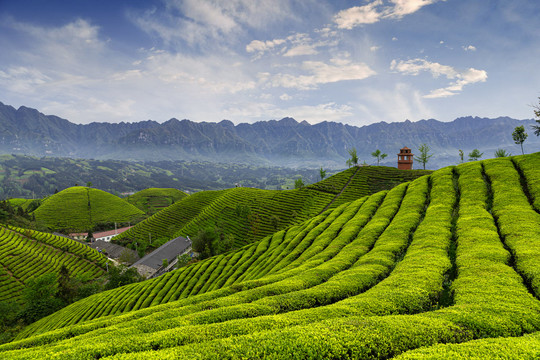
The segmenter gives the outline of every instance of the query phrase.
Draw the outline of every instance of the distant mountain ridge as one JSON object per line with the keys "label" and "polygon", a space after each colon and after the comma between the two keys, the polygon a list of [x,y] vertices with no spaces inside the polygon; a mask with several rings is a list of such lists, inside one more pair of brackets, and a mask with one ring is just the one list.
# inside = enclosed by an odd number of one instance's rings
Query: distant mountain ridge
{"label": "distant mountain ridge", "polygon": [[42,114],[37,110],[22,106],[18,109],[0,103],[0,153],[19,153],[40,156],[61,156],[104,159],[135,160],[200,160],[271,165],[327,167],[342,168],[348,156],[348,149],[355,147],[362,162],[374,163],[370,153],[377,149],[389,154],[384,165],[393,165],[396,161],[396,155],[401,147],[408,146],[415,152],[422,143],[429,144],[434,155],[428,164],[430,169],[458,163],[458,148],[467,153],[476,147],[484,153],[484,158],[492,157],[495,149],[502,148],[516,155],[520,150],[513,142],[511,134],[516,126],[524,124],[530,135],[524,146],[527,152],[539,149],[540,139],[529,130],[533,120],[518,120],[507,117],[493,119],[473,117],[463,117],[450,122],[441,122],[434,119],[393,123],[382,122],[360,127],[327,121],[312,125],[305,121],[299,122],[291,118],[258,122],[251,124],[243,123],[236,125],[227,120],[216,123],[171,119],[163,123],[150,120],[133,123],[106,123],[76,124],[56,116]]}

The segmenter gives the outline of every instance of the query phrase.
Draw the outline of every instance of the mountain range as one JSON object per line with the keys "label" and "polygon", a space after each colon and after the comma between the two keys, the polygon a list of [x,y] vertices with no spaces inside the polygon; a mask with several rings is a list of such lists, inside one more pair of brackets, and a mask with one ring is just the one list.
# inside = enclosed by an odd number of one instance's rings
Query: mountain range
{"label": "mountain range", "polygon": [[458,150],[462,149],[466,154],[476,148],[485,153],[483,158],[493,157],[495,149],[501,148],[517,155],[520,151],[519,146],[514,144],[511,134],[516,126],[523,125],[531,135],[524,144],[525,152],[539,150],[540,138],[534,136],[530,128],[534,120],[518,120],[507,117],[494,118],[462,117],[450,122],[442,122],[435,119],[389,123],[382,122],[360,127],[325,121],[312,125],[305,121],[299,122],[292,118],[248,123],[235,124],[227,120],[215,123],[173,119],[161,123],[152,120],[130,123],[106,123],[76,124],[54,115],[45,115],[35,109],[22,106],[17,109],[0,102],[0,153],[46,156],[128,160],[197,160],[287,166],[343,168],[348,157],[348,150],[355,147],[361,162],[374,163],[374,158],[370,155],[376,148],[389,155],[381,164],[395,166],[399,149],[406,146],[417,152],[418,147],[425,142],[430,148],[433,155],[426,167],[433,169],[459,162]]}

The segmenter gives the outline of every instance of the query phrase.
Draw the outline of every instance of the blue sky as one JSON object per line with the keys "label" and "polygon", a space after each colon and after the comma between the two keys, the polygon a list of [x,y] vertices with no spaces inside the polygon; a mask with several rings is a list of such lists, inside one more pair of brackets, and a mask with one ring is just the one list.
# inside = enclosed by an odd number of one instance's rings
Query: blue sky
{"label": "blue sky", "polygon": [[237,123],[292,117],[314,123],[329,120],[360,126],[380,121],[390,122],[434,118],[445,122],[463,116],[533,118],[532,107],[540,94],[540,17],[540,2],[536,0],[399,0],[336,1],[295,0],[157,0],[153,1],[53,0],[0,0],[0,101],[16,107],[24,105],[80,123],[154,120],[162,122],[172,118],[217,122],[225,118]]}

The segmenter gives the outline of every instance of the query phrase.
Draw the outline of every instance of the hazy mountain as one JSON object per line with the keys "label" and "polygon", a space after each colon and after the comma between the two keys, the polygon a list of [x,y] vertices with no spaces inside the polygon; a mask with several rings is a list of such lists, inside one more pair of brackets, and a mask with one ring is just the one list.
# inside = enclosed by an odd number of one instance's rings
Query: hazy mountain
{"label": "hazy mountain", "polygon": [[494,149],[503,148],[516,155],[521,151],[513,142],[511,134],[516,125],[525,125],[530,135],[524,145],[526,152],[539,151],[540,139],[529,129],[534,120],[518,120],[506,117],[493,118],[463,117],[450,122],[441,122],[433,119],[414,122],[387,123],[382,122],[360,127],[331,122],[324,122],[312,125],[289,118],[236,125],[226,120],[216,123],[171,119],[161,124],[151,120],[134,123],[93,123],[85,125],[78,125],[56,116],[45,115],[36,110],[25,107],[16,108],[0,103],[0,153],[20,153],[41,156],[67,156],[104,159],[166,160],[203,160],[271,165],[343,167],[350,148],[356,147],[361,161],[374,163],[370,153],[377,149],[389,154],[383,164],[394,165],[400,147],[407,146],[415,152],[422,143],[428,144],[435,155],[428,164],[431,169],[459,162],[457,149],[462,149],[466,154],[476,147],[484,153],[484,158],[493,157]]}

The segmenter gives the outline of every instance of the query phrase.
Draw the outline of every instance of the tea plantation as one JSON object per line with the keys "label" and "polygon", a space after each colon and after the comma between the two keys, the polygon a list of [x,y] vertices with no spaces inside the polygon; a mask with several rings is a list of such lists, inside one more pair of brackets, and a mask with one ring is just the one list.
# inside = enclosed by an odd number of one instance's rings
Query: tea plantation
{"label": "tea plantation", "polygon": [[[147,242],[149,238],[166,240],[179,236],[195,236],[199,230],[208,226],[217,226],[225,234],[234,236],[235,247],[239,247],[272,234],[277,231],[311,218],[328,209],[373,193],[382,189],[389,189],[400,183],[414,179],[432,172],[419,170],[399,170],[389,167],[353,167],[312,185],[300,189],[290,190],[265,190],[241,187],[224,190],[199,192],[178,201],[115,238],[114,242],[125,245],[135,242],[139,244]],[[159,247],[161,241],[153,244]]]}
{"label": "tea plantation", "polygon": [[149,215],[152,215],[161,210],[175,203],[188,195],[180,190],[172,188],[149,188],[138,192],[126,198],[128,202]]}
{"label": "tea plantation", "polygon": [[127,222],[140,220],[144,216],[144,212],[116,196],[101,190],[79,186],[75,186],[62,191],[44,200],[42,204],[33,212],[37,220],[43,223],[52,230],[67,230],[84,232],[92,229],[98,224],[102,223]]}
{"label": "tea plantation", "polygon": [[11,227],[0,226],[0,301],[15,300],[20,301],[26,280],[50,272],[58,272],[62,266],[66,267],[72,276],[84,274],[90,279],[96,278],[104,274],[105,265],[107,258],[95,250],[73,240],[51,234]]}
{"label": "tea plantation", "polygon": [[[539,358],[540,349],[540,154],[472,162],[439,170],[417,179],[354,201],[330,206],[328,210],[309,218],[316,210],[307,210],[304,221],[273,233],[240,249],[195,263],[157,278],[115,289],[83,299],[27,327],[14,342],[0,346],[0,357],[8,359],[279,359],[444,359]],[[226,195],[218,192],[210,203]]]}

